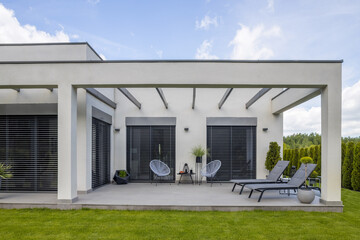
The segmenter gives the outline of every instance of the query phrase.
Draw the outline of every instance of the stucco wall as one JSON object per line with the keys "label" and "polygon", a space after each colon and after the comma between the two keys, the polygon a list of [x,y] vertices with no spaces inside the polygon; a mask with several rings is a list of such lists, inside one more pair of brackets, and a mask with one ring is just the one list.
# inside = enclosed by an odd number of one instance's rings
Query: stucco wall
{"label": "stucco wall", "polygon": [[[115,167],[118,169],[126,169],[126,132],[125,117],[176,117],[176,171],[182,170],[184,163],[188,163],[191,168],[195,169],[195,159],[190,153],[193,146],[200,144],[206,147],[206,117],[257,117],[257,177],[263,178],[267,174],[264,165],[269,142],[276,141],[282,146],[283,126],[283,118],[282,114],[276,116],[271,113],[271,98],[281,91],[281,89],[272,89],[248,109],[245,108],[245,103],[253,97],[260,89],[234,89],[222,108],[218,110],[218,103],[227,89],[197,89],[196,98],[195,109],[191,109],[192,101],[192,89],[183,89],[169,88],[163,89],[166,98],[169,104],[169,109],[165,108],[157,92],[154,88],[148,88],[136,89],[127,89],[141,102],[142,106],[141,111],[127,99],[124,95],[117,91],[115,96],[117,104],[117,108],[115,112],[115,128],[120,128],[120,132],[115,134]],[[269,128],[267,132],[263,132],[262,128]],[[183,131],[185,127],[189,128],[188,132]]]}

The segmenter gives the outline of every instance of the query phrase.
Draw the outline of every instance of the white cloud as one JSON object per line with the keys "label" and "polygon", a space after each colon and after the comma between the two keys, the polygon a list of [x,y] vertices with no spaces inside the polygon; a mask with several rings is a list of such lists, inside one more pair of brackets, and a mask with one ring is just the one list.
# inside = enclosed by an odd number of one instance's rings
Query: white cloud
{"label": "white cloud", "polygon": [[270,12],[274,12],[275,8],[274,7],[274,0],[267,0],[267,10]]}
{"label": "white cloud", "polygon": [[342,135],[345,136],[360,136],[360,85],[360,81],[356,82],[353,86],[347,87],[342,90],[342,98],[343,96],[342,103]]}
{"label": "white cloud", "polygon": [[309,109],[302,107],[297,107],[284,112],[284,136],[290,135],[294,133],[309,133],[314,132],[321,133],[321,107],[313,107]]}
{"label": "white cloud", "polygon": [[196,59],[218,59],[218,57],[214,55],[210,55],[212,54],[210,53],[212,48],[212,41],[204,40],[200,47],[197,50],[197,52],[195,56]]}
{"label": "white cloud", "polygon": [[37,30],[35,26],[29,25],[21,25],[15,16],[14,11],[6,8],[0,3],[0,42],[5,43],[27,43],[34,42],[38,43],[43,42],[69,42],[70,38],[63,30],[56,31],[54,35],[48,33],[43,31]]}
{"label": "white cloud", "polygon": [[250,27],[240,24],[241,29],[237,30],[236,34],[233,40],[229,44],[229,46],[233,46],[233,49],[231,57],[233,59],[248,59],[252,60],[263,59],[269,59],[274,55],[273,51],[270,47],[265,44],[266,40],[275,38],[280,36],[281,32],[280,27],[276,26],[266,30],[263,25],[259,25],[251,29]]}
{"label": "white cloud", "polygon": [[196,20],[195,27],[196,25],[196,29],[201,29],[208,30],[212,24],[213,25],[216,27],[218,26],[218,20],[216,15],[214,18],[210,18],[210,17],[206,15],[201,21]]}
{"label": "white cloud", "polygon": [[87,2],[93,5],[95,5],[99,3],[101,1],[99,0],[87,0]]}
{"label": "white cloud", "polygon": [[[284,113],[284,135],[289,135],[295,133],[300,133],[321,132],[321,107],[313,107],[309,109],[302,107],[296,107]],[[352,86],[342,89],[342,136],[360,136],[360,80]]]}

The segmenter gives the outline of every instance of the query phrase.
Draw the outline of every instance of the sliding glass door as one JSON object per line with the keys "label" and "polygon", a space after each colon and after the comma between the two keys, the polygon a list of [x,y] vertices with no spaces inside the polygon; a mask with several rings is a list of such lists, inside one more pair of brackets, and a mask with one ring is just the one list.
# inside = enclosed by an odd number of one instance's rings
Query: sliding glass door
{"label": "sliding glass door", "polygon": [[175,178],[175,126],[127,126],[127,169],[131,176],[131,180],[134,181],[148,182],[152,177],[149,165],[150,161],[154,159],[158,159],[166,163],[171,170],[171,174],[165,180],[173,182]]}
{"label": "sliding glass door", "polygon": [[207,146],[210,151],[210,155],[207,159],[208,162],[219,159],[222,163],[222,165],[217,175],[217,180],[222,181],[228,181],[231,179],[249,179],[256,178],[256,126],[207,126]]}

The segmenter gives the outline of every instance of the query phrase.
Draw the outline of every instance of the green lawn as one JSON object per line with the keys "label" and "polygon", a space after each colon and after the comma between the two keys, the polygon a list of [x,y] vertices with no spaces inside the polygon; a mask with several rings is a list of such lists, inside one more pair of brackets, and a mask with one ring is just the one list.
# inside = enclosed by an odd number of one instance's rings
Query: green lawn
{"label": "green lawn", "polygon": [[321,213],[295,212],[272,212],[262,211],[240,212],[193,212],[171,211],[128,211],[106,210],[50,210],[46,209],[0,210],[0,239],[119,239],[232,239],[360,239],[360,193],[344,189],[342,193],[344,205],[344,213]]}

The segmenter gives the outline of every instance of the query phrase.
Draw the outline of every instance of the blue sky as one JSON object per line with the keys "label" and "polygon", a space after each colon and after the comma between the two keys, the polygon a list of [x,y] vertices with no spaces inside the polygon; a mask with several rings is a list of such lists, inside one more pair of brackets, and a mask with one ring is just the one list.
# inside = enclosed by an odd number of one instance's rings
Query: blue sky
{"label": "blue sky", "polygon": [[[242,1],[188,0],[174,1],[170,0],[134,1],[87,0],[69,1],[23,1],[0,1],[0,12],[13,11],[11,16],[0,15],[0,42],[68,41],[87,41],[102,55],[108,60],[117,59],[282,59],[344,59],[343,70],[343,90],[347,93],[343,103],[343,135],[360,136],[360,107],[354,101],[360,100],[360,62],[360,1],[305,0],[301,1],[291,0],[248,0]],[[305,132],[319,131],[319,113],[320,99],[316,98],[292,110],[285,117],[285,135],[298,131]],[[287,122],[295,122],[296,115],[301,113],[310,118],[309,122],[287,128]],[[19,26],[15,26],[14,18],[16,18]],[[20,33],[13,33],[17,28]],[[348,96],[353,96],[350,100]]]}

